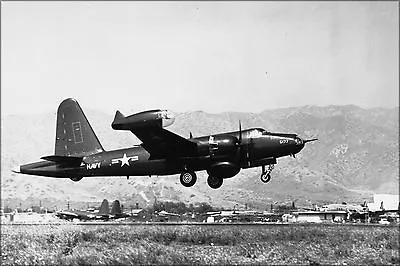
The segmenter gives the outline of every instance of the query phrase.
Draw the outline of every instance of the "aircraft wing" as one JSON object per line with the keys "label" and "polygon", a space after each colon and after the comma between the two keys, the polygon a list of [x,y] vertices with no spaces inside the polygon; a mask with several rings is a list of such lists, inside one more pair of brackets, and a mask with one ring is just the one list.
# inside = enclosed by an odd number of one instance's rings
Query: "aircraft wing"
{"label": "aircraft wing", "polygon": [[169,131],[159,127],[148,127],[146,128],[132,129],[131,132],[137,136],[143,143],[140,145],[150,153],[150,159],[154,159],[171,158],[182,156],[189,156],[195,154],[197,147],[197,143],[191,141]]}

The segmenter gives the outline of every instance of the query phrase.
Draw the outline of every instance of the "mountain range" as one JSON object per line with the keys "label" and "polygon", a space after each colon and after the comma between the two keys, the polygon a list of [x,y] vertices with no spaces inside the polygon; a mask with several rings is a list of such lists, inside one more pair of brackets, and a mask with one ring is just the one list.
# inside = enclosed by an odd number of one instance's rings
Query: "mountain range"
{"label": "mountain range", "polygon": [[[247,113],[229,112],[212,114],[200,111],[177,113],[175,123],[166,129],[188,138],[191,131],[194,137],[237,130],[240,119],[243,128],[260,127],[272,132],[296,133],[303,138],[312,138],[316,137],[320,140],[309,144],[294,158],[280,158],[272,174],[272,180],[267,184],[262,183],[259,178],[261,170],[257,168],[243,170],[235,177],[224,180],[223,186],[215,191],[206,184],[206,172],[198,172],[198,181],[192,188],[183,187],[179,181],[179,175],[170,176],[132,177],[128,180],[124,177],[92,178],[85,178],[79,182],[74,182],[68,179],[57,179],[16,174],[10,171],[17,166],[36,161],[42,156],[54,154],[56,113],[17,115],[2,115],[1,134],[1,197],[3,205],[18,205],[22,206],[38,205],[40,200],[42,206],[64,208],[68,200],[77,206],[96,205],[105,198],[111,200],[117,199],[127,206],[134,206],[137,202],[142,208],[151,204],[156,200],[169,201],[181,201],[187,204],[205,202],[217,207],[231,208],[244,206],[263,211],[275,202],[286,203],[295,202],[300,205],[320,204],[346,201],[361,204],[364,200],[371,201],[374,193],[399,194],[399,108],[377,108],[365,109],[352,105],[343,106],[306,106],[269,110],[259,113]],[[110,126],[114,115],[95,110],[86,109],[82,106],[87,117],[103,146],[107,150],[129,147],[140,142],[132,133],[112,130]]]}

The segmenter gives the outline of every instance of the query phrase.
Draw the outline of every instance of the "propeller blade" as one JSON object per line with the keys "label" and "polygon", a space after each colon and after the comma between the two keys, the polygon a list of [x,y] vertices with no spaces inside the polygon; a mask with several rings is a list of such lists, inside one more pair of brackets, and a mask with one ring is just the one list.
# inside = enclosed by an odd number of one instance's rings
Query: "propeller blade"
{"label": "propeller blade", "polygon": [[317,139],[319,138],[313,138],[315,139],[304,140],[304,143],[315,141],[319,140]]}
{"label": "propeller blade", "polygon": [[241,122],[239,119],[239,143],[241,146],[242,142],[242,133]]}
{"label": "propeller blade", "polygon": [[189,136],[191,140],[193,137],[192,132],[190,132],[190,136]]}

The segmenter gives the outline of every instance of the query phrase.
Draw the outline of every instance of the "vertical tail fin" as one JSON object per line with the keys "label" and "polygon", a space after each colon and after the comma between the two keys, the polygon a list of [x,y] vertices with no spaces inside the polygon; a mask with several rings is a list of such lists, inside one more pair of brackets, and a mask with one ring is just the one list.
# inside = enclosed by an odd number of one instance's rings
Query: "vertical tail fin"
{"label": "vertical tail fin", "polygon": [[111,215],[117,215],[122,214],[121,206],[119,201],[117,200],[115,200],[112,205],[111,211]]}
{"label": "vertical tail fin", "polygon": [[57,116],[55,151],[55,155],[60,156],[86,156],[104,151],[104,150],[88,121],[77,101],[73,99],[69,98],[61,103],[58,109]]}
{"label": "vertical tail fin", "polygon": [[109,215],[109,204],[107,200],[108,199],[104,199],[99,210],[98,214],[101,215]]}

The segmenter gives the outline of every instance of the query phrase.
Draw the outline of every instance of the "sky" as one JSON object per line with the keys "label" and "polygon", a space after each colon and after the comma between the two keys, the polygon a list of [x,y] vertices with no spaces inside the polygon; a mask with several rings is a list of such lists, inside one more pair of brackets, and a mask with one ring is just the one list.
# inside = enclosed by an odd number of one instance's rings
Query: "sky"
{"label": "sky", "polygon": [[113,113],[118,109],[125,114],[152,109],[166,109],[177,112],[198,111],[217,113],[229,111],[258,112],[269,109],[308,105],[340,105],[353,104],[366,108],[399,106],[399,14],[397,2],[258,2],[208,2],[127,2],[56,2],[45,1],[41,2],[1,2],[1,115],[55,112],[63,98],[76,98],[82,107]]}

